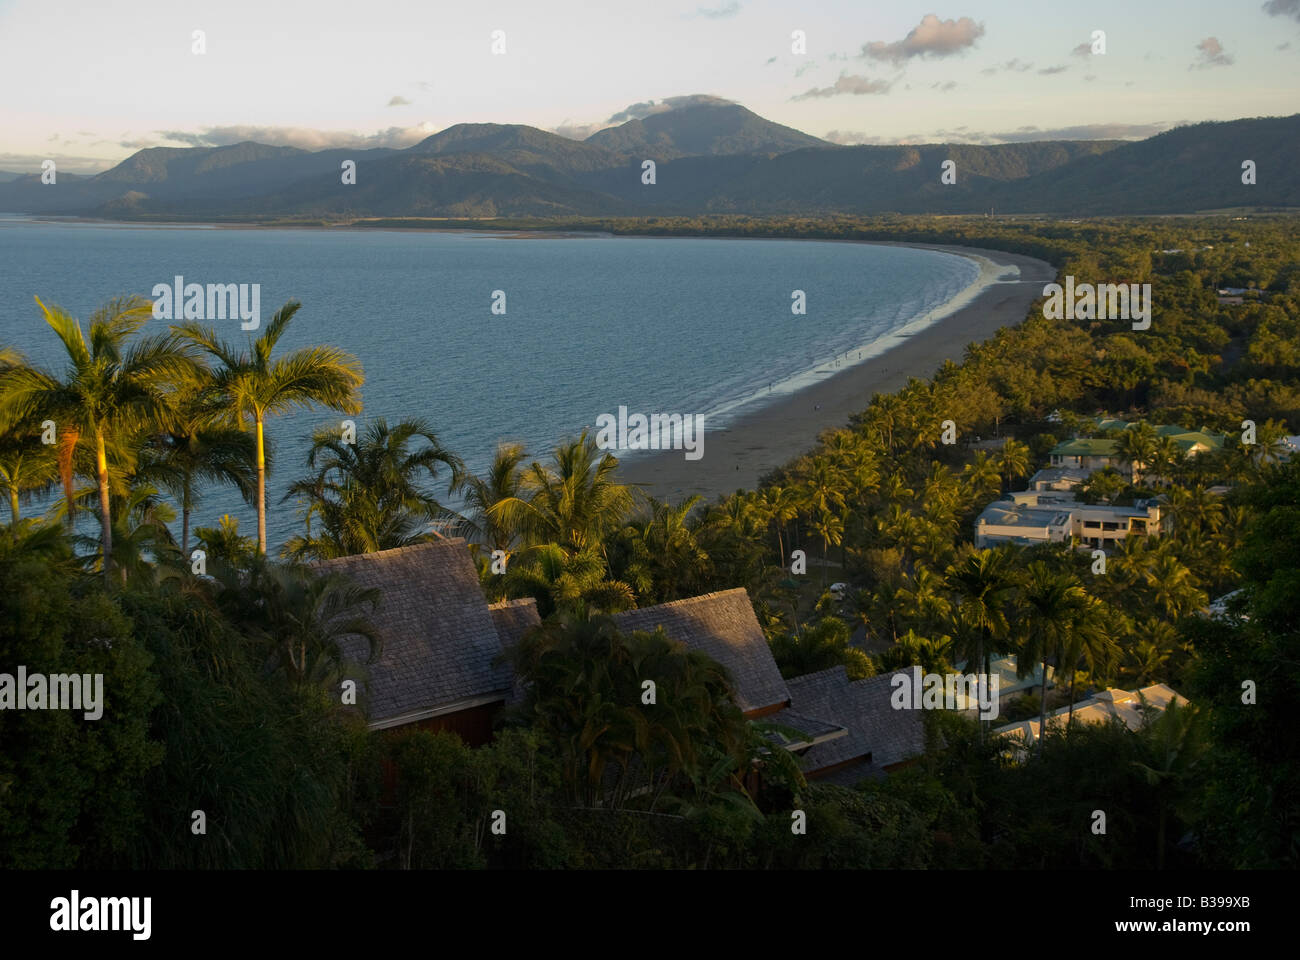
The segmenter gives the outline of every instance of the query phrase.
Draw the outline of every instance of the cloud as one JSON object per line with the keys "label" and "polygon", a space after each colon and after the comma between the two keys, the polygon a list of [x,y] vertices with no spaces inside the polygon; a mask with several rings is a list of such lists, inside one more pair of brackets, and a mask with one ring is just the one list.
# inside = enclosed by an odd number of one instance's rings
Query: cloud
{"label": "cloud", "polygon": [[411,105],[412,101],[411,101],[400,95],[394,95],[386,105],[390,107]]}
{"label": "cloud", "polygon": [[931,89],[937,89],[942,92],[946,92],[955,89],[957,86],[956,82],[951,81],[940,83],[938,82],[931,84]]}
{"label": "cloud", "polygon": [[1228,66],[1234,64],[1234,58],[1225,52],[1219,40],[1212,36],[1206,38],[1199,43],[1196,48],[1199,52],[1197,61],[1192,64],[1188,69],[1203,69],[1218,66]]}
{"label": "cloud", "polygon": [[1017,57],[1000,65],[995,65],[991,67],[983,69],[981,73],[986,75],[990,75],[1002,70],[1017,72],[1024,72],[1032,68],[1033,64],[1022,61]]}
{"label": "cloud", "polygon": [[890,43],[875,41],[863,45],[860,56],[865,59],[886,60],[898,64],[914,57],[944,57],[956,54],[974,45],[975,41],[985,33],[984,26],[967,17],[963,17],[958,20],[940,20],[935,14],[926,14],[919,25],[911,30],[903,40]]}
{"label": "cloud", "polygon": [[1071,54],[1075,56],[1079,56],[1084,57],[1092,55],[1092,45],[1091,41],[1085,41],[1072,49]]}
{"label": "cloud", "polygon": [[813,69],[816,65],[814,61],[808,60],[799,66],[793,75],[797,78],[803,76],[808,70]]}
{"label": "cloud", "polygon": [[777,60],[777,56],[771,56],[765,63],[765,65],[770,65]]}
{"label": "cloud", "polygon": [[115,166],[118,161],[94,157],[70,156],[55,154],[40,155],[9,153],[0,153],[0,170],[17,173],[40,174],[44,160],[54,159],[58,174],[93,175]]}
{"label": "cloud", "polygon": [[849,131],[831,130],[822,139],[841,145],[915,145],[945,143],[963,143],[985,145],[1004,143],[1019,143],[1050,140],[1132,140],[1145,139],[1171,128],[1171,124],[1161,122],[1146,124],[1107,123],[1043,129],[1035,126],[1024,126],[1011,131],[995,132],[971,131],[966,127],[912,134],[905,137],[885,137]]}
{"label": "cloud", "polygon": [[1097,76],[1094,74],[1088,74],[1083,77],[1084,82],[1091,82],[1097,79]]}
{"label": "cloud", "polygon": [[551,128],[551,132],[564,137],[575,140],[584,140],[600,130],[607,128],[609,124],[598,122],[585,123],[566,121],[555,127]]}
{"label": "cloud", "polygon": [[1066,65],[1060,65],[1051,67],[1041,68],[1036,72],[1040,75],[1052,75],[1065,72],[1070,68]]}
{"label": "cloud", "polygon": [[1278,16],[1289,17],[1300,22],[1300,0],[1270,0],[1260,8],[1270,16]]}
{"label": "cloud", "polygon": [[719,19],[728,18],[734,16],[740,12],[741,6],[737,0],[730,0],[732,1],[715,8],[698,7],[695,13],[701,17],[712,19]]}
{"label": "cloud", "polygon": [[874,80],[862,75],[841,75],[832,86],[810,89],[804,93],[791,97],[791,101],[831,97],[846,94],[854,95],[883,94],[888,92],[892,84],[888,81]]}
{"label": "cloud", "polygon": [[717,96],[696,94],[664,98],[657,102],[652,100],[633,104],[609,117],[604,126],[619,124],[635,119],[643,119],[648,116],[680,108],[704,104],[729,104],[734,102]]}
{"label": "cloud", "polygon": [[392,127],[367,135],[344,131],[329,131],[299,127],[241,125],[214,126],[205,128],[199,132],[179,131],[155,131],[162,140],[193,146],[207,147],[222,146],[251,141],[277,146],[289,146],[311,151],[344,147],[369,148],[402,148],[410,146],[436,132],[437,128],[427,122],[411,127]]}
{"label": "cloud", "polygon": [[647,101],[635,103],[615,113],[605,120],[584,122],[567,120],[550,130],[556,134],[577,140],[583,140],[602,129],[676,109],[699,105],[722,105],[734,103],[734,101],[711,95],[696,94],[670,97],[657,101]]}

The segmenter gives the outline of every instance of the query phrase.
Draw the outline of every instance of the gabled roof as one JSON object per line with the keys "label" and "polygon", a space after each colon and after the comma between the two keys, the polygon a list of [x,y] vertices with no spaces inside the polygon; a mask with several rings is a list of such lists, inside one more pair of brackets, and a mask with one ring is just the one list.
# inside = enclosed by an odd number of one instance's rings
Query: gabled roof
{"label": "gabled roof", "polygon": [[514,646],[529,629],[541,623],[535,598],[528,598],[502,601],[490,605],[488,609],[493,623],[496,628],[503,650]]}
{"label": "gabled roof", "polygon": [[[806,773],[869,757],[873,767],[884,768],[907,760],[924,753],[924,731],[920,711],[895,709],[891,703],[893,672],[862,680],[851,681],[842,665],[788,680],[793,701],[799,710],[843,726],[849,731],[846,736],[815,745],[802,756],[801,765]],[[910,675],[901,671],[896,674],[903,676],[911,683]]]}
{"label": "gabled roof", "polygon": [[[322,561],[319,569],[344,573],[360,586],[379,589],[383,597],[377,610],[368,615],[384,643],[379,659],[368,666],[368,717],[372,726],[390,726],[505,697],[512,684],[506,665],[494,663],[503,649],[465,540],[453,539]],[[343,641],[345,658],[363,664],[367,645],[358,637]]]}
{"label": "gabled roof", "polygon": [[745,713],[790,703],[790,691],[780,673],[744,587],[617,613],[613,618],[621,631],[653,631],[661,626],[668,638],[705,653],[725,667],[731,676],[737,695],[737,705]]}
{"label": "gabled roof", "polygon": [[[535,599],[530,598],[501,601],[489,606],[489,611],[504,651],[516,645],[527,631],[541,622]],[[512,689],[506,701],[510,705],[515,705],[522,701],[525,687],[511,669]]]}
{"label": "gabled roof", "polygon": [[1115,456],[1118,444],[1116,440],[1097,438],[1077,438],[1060,443],[1049,452],[1051,456]]}

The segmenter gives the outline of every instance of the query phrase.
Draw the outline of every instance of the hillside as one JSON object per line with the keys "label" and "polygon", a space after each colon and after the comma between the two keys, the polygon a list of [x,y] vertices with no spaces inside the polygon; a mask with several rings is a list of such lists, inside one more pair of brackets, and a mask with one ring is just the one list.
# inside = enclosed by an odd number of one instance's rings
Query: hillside
{"label": "hillside", "polygon": [[[509,217],[739,214],[788,215],[981,212],[1098,215],[1189,213],[1208,209],[1300,207],[1300,175],[1291,161],[1300,137],[1300,115],[1184,126],[1143,141],[1050,141],[994,145],[836,146],[768,121],[735,104],[707,102],[655,113],[578,141],[527,125],[458,123],[406,149],[336,149],[313,152],[249,142],[220,147],[145,149],[93,178],[60,174],[57,185],[43,185],[35,174],[0,182],[0,212],[98,215],[111,218],[266,219],[281,217]],[[1254,187],[1241,184],[1241,160],[1255,160],[1258,180]],[[339,167],[349,158],[357,163],[357,183],[342,185]],[[643,159],[656,162],[656,183],[641,182]],[[956,163],[956,183],[941,183],[942,165],[950,159]]]}

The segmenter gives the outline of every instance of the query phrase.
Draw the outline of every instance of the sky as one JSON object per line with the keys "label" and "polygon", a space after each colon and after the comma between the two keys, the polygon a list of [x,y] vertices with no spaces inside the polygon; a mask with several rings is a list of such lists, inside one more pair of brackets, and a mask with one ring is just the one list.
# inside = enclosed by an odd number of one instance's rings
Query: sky
{"label": "sky", "polygon": [[[0,0],[0,171],[37,172],[46,158],[72,173],[104,170],[145,146],[223,145],[249,139],[313,149],[337,146],[406,146],[458,122],[525,123],[574,137],[702,95],[736,101],[764,117],[837,143],[1004,142],[1031,139],[1144,138],[1181,123],[1300,113],[1300,0],[1039,0],[955,0],[946,4],[852,0],[662,2],[658,0],[530,0],[514,3],[389,0]],[[806,53],[793,52],[793,31],[803,31]],[[1104,31],[1105,53],[1093,53],[1093,33]],[[504,34],[504,53],[492,53],[494,30]],[[195,53],[194,31],[203,30],[204,53]]]}

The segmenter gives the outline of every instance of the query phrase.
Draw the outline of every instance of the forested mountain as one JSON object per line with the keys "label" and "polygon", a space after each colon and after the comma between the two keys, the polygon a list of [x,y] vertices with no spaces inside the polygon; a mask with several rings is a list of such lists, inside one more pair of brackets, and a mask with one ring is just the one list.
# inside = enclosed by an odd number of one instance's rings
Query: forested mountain
{"label": "forested mountain", "polygon": [[[314,152],[247,142],[223,147],[146,149],[93,178],[60,174],[56,184],[43,184],[35,174],[0,183],[0,212],[96,215],[117,218],[231,219],[409,217],[486,217],[693,215],[716,213],[767,215],[982,212],[1087,215],[1185,213],[1215,209],[1300,207],[1300,177],[1291,160],[1300,141],[1300,117],[1245,119],[1177,128],[1144,141],[1049,141],[982,146],[963,144],[837,146],[768,121],[735,104],[702,101],[626,122],[578,141],[522,124],[457,124],[403,150],[334,149]],[[356,161],[356,183],[346,185],[340,172],[345,160]],[[1256,184],[1243,184],[1243,162],[1254,162]],[[643,182],[644,161],[655,161],[654,184]],[[953,162],[954,183],[940,180],[947,160]]]}

